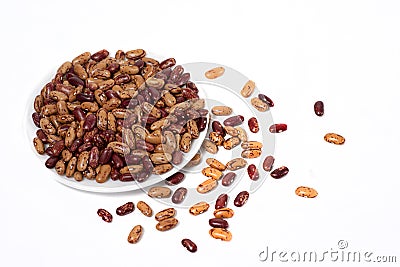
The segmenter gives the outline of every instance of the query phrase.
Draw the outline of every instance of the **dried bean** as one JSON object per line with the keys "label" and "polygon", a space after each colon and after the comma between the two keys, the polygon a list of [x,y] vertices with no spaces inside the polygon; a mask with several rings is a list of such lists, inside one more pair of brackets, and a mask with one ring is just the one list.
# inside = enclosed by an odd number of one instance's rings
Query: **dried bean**
{"label": "dried bean", "polygon": [[289,171],[289,169],[285,166],[281,166],[283,167],[280,167],[272,171],[270,175],[274,178],[277,179],[279,179],[285,176]]}
{"label": "dried bean", "polygon": [[242,207],[248,200],[249,196],[249,192],[245,191],[243,191],[239,193],[236,197],[234,201],[234,205],[237,207]]}
{"label": "dried bean", "polygon": [[225,208],[227,205],[228,199],[228,195],[226,194],[221,194],[217,199],[215,205],[215,209]]}
{"label": "dried bean", "polygon": [[184,180],[185,176],[182,172],[178,172],[165,179],[165,183],[168,185],[172,186],[176,185],[180,183]]}
{"label": "dried bean", "polygon": [[265,103],[270,107],[273,107],[274,106],[274,102],[267,96],[263,94],[259,94],[258,97],[261,100]]}
{"label": "dried bean", "polygon": [[324,114],[324,103],[321,101],[317,101],[316,103],[315,101],[314,107],[314,111],[317,116],[323,116]]}
{"label": "dried bean", "polygon": [[253,93],[255,88],[255,82],[250,80],[246,82],[241,91],[242,92],[240,92],[243,97],[248,98]]}
{"label": "dried bean", "polygon": [[213,238],[222,240],[223,241],[231,241],[232,237],[231,231],[230,233],[227,229],[221,228],[213,228],[209,230],[209,233]]}
{"label": "dried bean", "polygon": [[128,236],[127,241],[132,244],[136,244],[140,239],[143,233],[143,229],[141,225],[136,225],[130,232]]}
{"label": "dried bean", "polygon": [[214,106],[211,111],[212,111],[213,114],[217,116],[227,116],[232,114],[232,108],[225,106]]}
{"label": "dried bean", "polygon": [[202,174],[207,177],[212,178],[214,180],[218,180],[222,177],[223,173],[219,170],[215,168],[209,167],[207,167],[202,170]]}
{"label": "dried bean", "polygon": [[205,72],[205,77],[209,79],[215,79],[222,76],[224,74],[225,70],[223,67],[216,67],[214,68],[209,70]]}
{"label": "dried bean", "polygon": [[123,205],[122,205],[116,209],[116,214],[120,216],[123,216],[133,212],[135,208],[134,203],[132,202],[128,202]]}
{"label": "dried bean", "polygon": [[211,178],[204,181],[200,184],[199,184],[197,188],[197,192],[201,193],[202,194],[207,193],[214,189],[218,184],[217,181]]}
{"label": "dried bean", "polygon": [[100,216],[103,220],[104,221],[108,223],[111,223],[113,218],[111,214],[107,210],[103,209],[99,209],[97,212],[98,216]]}
{"label": "dried bean", "polygon": [[173,203],[178,204],[182,203],[183,202],[185,198],[187,193],[187,189],[183,187],[181,187],[177,189],[172,196],[171,200],[172,200]]}
{"label": "dried bean", "polygon": [[178,224],[178,220],[175,218],[168,218],[166,219],[161,221],[160,220],[156,226],[156,229],[160,231],[165,231],[169,230],[173,228]]}
{"label": "dried bean", "polygon": [[246,150],[243,150],[241,154],[242,157],[245,158],[256,158],[260,156],[262,152],[261,151],[260,149],[250,149]]}
{"label": "dried bean", "polygon": [[248,120],[248,125],[251,132],[256,133],[259,131],[259,125],[257,119],[258,118],[253,117]]}
{"label": "dried bean", "polygon": [[266,157],[263,162],[263,169],[268,172],[272,170],[272,169],[275,159],[273,156],[270,155]]}
{"label": "dried bean", "polygon": [[208,158],[206,161],[207,164],[211,167],[217,169],[221,171],[224,171],[226,168],[226,166],[222,163],[216,159],[212,158]]}
{"label": "dried bean", "polygon": [[300,186],[295,190],[295,194],[301,197],[310,198],[315,198],[318,194],[318,192],[313,188],[304,186]]}
{"label": "dried bean", "polygon": [[235,178],[236,178],[236,174],[232,172],[229,172],[225,174],[221,181],[222,185],[225,186],[229,186],[233,183]]}
{"label": "dried bean", "polygon": [[283,132],[287,130],[287,125],[285,124],[274,124],[269,127],[269,131],[272,133],[279,133]]}
{"label": "dried bean", "polygon": [[213,214],[215,218],[229,218],[233,217],[234,213],[234,211],[232,209],[228,208],[219,208],[221,209],[216,209]]}
{"label": "dried bean", "polygon": [[220,218],[211,218],[213,219],[209,219],[209,225],[214,228],[225,228],[225,229],[229,227],[229,223],[224,219]]}
{"label": "dried bean", "polygon": [[206,202],[202,201],[202,202],[197,203],[190,207],[189,209],[189,213],[196,216],[205,212],[208,210],[210,205]]}
{"label": "dried bean", "polygon": [[255,181],[258,180],[259,176],[259,173],[255,165],[254,164],[250,164],[247,169],[248,175],[250,178],[250,179]]}
{"label": "dried bean", "polygon": [[153,187],[148,191],[148,195],[153,198],[166,198],[170,196],[171,194],[171,189],[165,187],[155,186],[157,187]]}
{"label": "dried bean", "polygon": [[169,218],[174,217],[176,213],[176,210],[173,208],[167,208],[155,214],[155,218],[157,221],[161,221],[166,219]]}
{"label": "dried bean", "polygon": [[140,201],[137,203],[137,207],[142,213],[143,214],[148,217],[151,217],[153,213],[153,211],[149,205],[145,202],[144,201]]}
{"label": "dried bean", "polygon": [[193,253],[197,251],[197,246],[194,242],[189,239],[182,239],[181,243],[188,251]]}
{"label": "dried bean", "polygon": [[345,138],[342,136],[338,134],[334,133],[328,133],[324,136],[324,140],[329,143],[331,143],[337,145],[341,145],[345,143]]}
{"label": "dried bean", "polygon": [[226,126],[232,126],[232,127],[240,125],[244,121],[244,117],[241,115],[235,115],[237,116],[233,116],[224,120],[223,124]]}

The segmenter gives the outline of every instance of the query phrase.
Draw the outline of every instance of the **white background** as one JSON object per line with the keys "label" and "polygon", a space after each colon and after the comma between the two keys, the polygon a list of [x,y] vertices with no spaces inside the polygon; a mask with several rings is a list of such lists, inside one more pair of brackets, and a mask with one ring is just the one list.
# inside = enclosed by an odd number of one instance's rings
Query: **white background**
{"label": "white background", "polygon": [[[89,1],[66,1],[10,1],[3,3],[0,13],[2,62],[0,66],[1,80],[1,124],[0,253],[3,266],[158,266],[184,265],[265,266],[272,263],[259,261],[258,255],[267,245],[271,250],[306,251],[336,250],[338,239],[349,241],[348,251],[370,251],[378,255],[396,255],[399,263],[399,195],[398,152],[400,147],[398,109],[400,78],[400,3],[396,1],[197,1]],[[95,213],[100,206],[111,211],[127,201],[147,200],[156,211],[166,207],[139,193],[129,193],[108,195],[87,193],[68,188],[52,180],[47,169],[40,165],[27,140],[23,124],[27,100],[33,90],[38,91],[43,78],[61,63],[85,51],[94,52],[104,48],[109,50],[143,48],[158,54],[175,57],[179,63],[202,61],[218,62],[236,69],[252,78],[261,90],[275,100],[274,121],[287,123],[290,130],[278,136],[275,155],[279,165],[288,165],[290,174],[280,180],[268,179],[262,188],[252,195],[247,205],[237,210],[230,222],[233,240],[227,244],[208,236],[210,212],[197,217],[189,216],[186,210],[178,210],[178,217],[182,223],[174,230],[163,233],[154,230],[155,221],[136,212],[106,225]],[[144,238],[136,245],[127,244],[126,236],[136,223],[145,226]],[[320,191],[317,199],[305,199],[295,196],[294,189],[300,185],[309,185]],[[346,144],[340,147],[323,142],[323,135],[330,130],[346,136]],[[188,252],[179,244],[182,237],[189,237],[198,244],[199,250],[194,255]],[[327,114],[320,119],[313,114],[313,102],[324,100]],[[327,260],[324,264],[338,265]]]}

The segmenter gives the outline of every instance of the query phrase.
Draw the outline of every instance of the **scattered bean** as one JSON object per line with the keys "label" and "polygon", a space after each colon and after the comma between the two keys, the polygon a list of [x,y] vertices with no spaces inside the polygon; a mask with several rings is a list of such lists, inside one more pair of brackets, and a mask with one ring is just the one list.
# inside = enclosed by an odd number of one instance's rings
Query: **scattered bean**
{"label": "scattered bean", "polygon": [[259,125],[257,119],[254,117],[253,117],[248,120],[248,125],[251,132],[256,133],[259,131]]}
{"label": "scattered bean", "polygon": [[254,93],[255,86],[255,82],[250,80],[246,82],[241,91],[242,92],[240,92],[243,97],[247,98],[252,95],[253,91]]}
{"label": "scattered bean", "polygon": [[202,201],[202,202],[197,203],[190,207],[189,209],[189,213],[196,216],[197,215],[201,214],[205,212],[209,209],[209,204],[206,202]]}
{"label": "scattered bean", "polygon": [[194,242],[189,239],[182,239],[181,243],[188,251],[193,253],[197,251],[197,246]]}
{"label": "scattered bean", "polygon": [[222,240],[223,241],[231,241],[232,237],[231,231],[230,233],[227,229],[219,228],[213,228],[209,230],[209,233],[213,238]]}
{"label": "scattered bean", "polygon": [[175,218],[168,218],[158,222],[157,226],[156,224],[156,229],[160,231],[166,231],[176,227],[177,223],[178,225],[178,220]]}
{"label": "scattered bean", "polygon": [[161,221],[166,219],[169,218],[174,217],[176,213],[176,210],[173,208],[167,208],[155,214],[155,218],[157,221]]}
{"label": "scattered bean", "polygon": [[324,140],[329,143],[331,143],[337,145],[341,145],[345,143],[345,138],[342,136],[338,134],[334,133],[328,133],[324,136]]}
{"label": "scattered bean", "polygon": [[232,114],[232,108],[231,108],[227,106],[214,106],[211,111],[214,115],[219,116],[227,116]]}
{"label": "scattered bean", "polygon": [[272,169],[275,159],[273,156],[270,155],[266,157],[263,162],[263,169],[268,172],[272,170]]}
{"label": "scattered bean", "polygon": [[225,70],[223,67],[216,67],[214,68],[209,70],[205,72],[205,74],[206,78],[211,79],[215,79],[222,76],[224,74]]}
{"label": "scattered bean", "polygon": [[97,212],[98,216],[100,216],[103,220],[104,221],[108,223],[111,223],[113,218],[111,214],[107,210],[103,209],[99,209]]}
{"label": "scattered bean", "polygon": [[229,218],[233,217],[234,213],[234,211],[232,209],[228,208],[222,208],[220,209],[216,209],[213,214],[214,214],[215,219],[216,218]]}
{"label": "scattered bean", "polygon": [[315,101],[314,107],[314,111],[317,116],[323,116],[324,114],[324,103],[321,101],[317,101],[316,103]]}
{"label": "scattered bean", "polygon": [[299,186],[295,191],[296,195],[301,196],[299,197],[311,198],[315,198],[318,194],[318,193],[314,188],[303,186]]}
{"label": "scattered bean", "polygon": [[234,181],[236,177],[236,174],[232,172],[229,172],[225,174],[221,181],[222,185],[225,186],[230,186]]}
{"label": "scattered bean", "polygon": [[170,196],[171,194],[171,189],[165,187],[155,186],[157,187],[153,187],[148,191],[148,195],[153,198],[166,198]]}
{"label": "scattered bean", "polygon": [[140,201],[137,203],[137,207],[141,212],[141,213],[148,217],[151,217],[153,213],[153,211],[149,205],[145,202],[144,201]]}
{"label": "scattered bean", "polygon": [[285,176],[289,171],[289,169],[285,166],[281,166],[283,167],[280,167],[272,171],[270,175],[274,178],[277,179],[279,179]]}
{"label": "scattered bean", "polygon": [[140,239],[143,233],[143,229],[141,225],[136,225],[130,232],[128,236],[127,240],[129,243],[136,244]]}
{"label": "scattered bean", "polygon": [[177,189],[172,196],[172,202],[176,204],[179,204],[183,202],[186,196],[188,190],[186,188],[182,187],[181,187]]}
{"label": "scattered bean", "polygon": [[285,124],[274,124],[270,126],[269,131],[272,133],[279,133],[283,132],[287,130],[287,125]]}
{"label": "scattered bean", "polygon": [[213,219],[209,219],[209,225],[214,228],[225,228],[225,229],[229,227],[229,223],[224,219],[220,218],[211,218]]}
{"label": "scattered bean", "polygon": [[135,207],[133,202],[129,202],[125,203],[125,204],[121,206],[116,209],[116,214],[120,216],[123,216],[133,212],[135,208]]}
{"label": "scattered bean", "polygon": [[215,205],[215,209],[225,208],[227,205],[228,199],[228,195],[226,194],[221,194],[217,199]]}

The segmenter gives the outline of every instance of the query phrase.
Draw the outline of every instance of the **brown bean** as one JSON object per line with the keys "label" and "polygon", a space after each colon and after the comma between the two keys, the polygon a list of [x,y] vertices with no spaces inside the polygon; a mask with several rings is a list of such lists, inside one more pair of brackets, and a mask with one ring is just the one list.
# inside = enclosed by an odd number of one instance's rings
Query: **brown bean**
{"label": "brown bean", "polygon": [[73,176],[76,181],[78,181],[78,182],[83,180],[83,174],[81,172],[77,171],[76,171]]}
{"label": "brown bean", "polygon": [[207,139],[206,138],[203,142],[202,147],[208,152],[212,154],[216,154],[218,152],[218,148],[215,143],[214,143]]}
{"label": "brown bean", "polygon": [[243,97],[247,98],[252,95],[253,91],[254,93],[255,86],[255,82],[250,80],[246,82],[241,91],[242,92],[240,92]]}
{"label": "brown bean", "polygon": [[197,139],[199,136],[199,130],[195,121],[193,120],[189,120],[187,123],[187,129],[189,134],[191,135],[192,139]]}
{"label": "brown bean", "polygon": [[165,179],[165,183],[168,185],[172,186],[176,185],[180,183],[184,180],[185,176],[184,173],[180,172],[178,172],[174,174]]}
{"label": "brown bean", "polygon": [[241,141],[238,137],[232,137],[230,138],[229,138],[223,142],[223,147],[228,150],[230,150],[239,145]]}
{"label": "brown bean", "polygon": [[115,142],[111,142],[106,146],[110,148],[115,152],[113,153],[118,153],[122,155],[124,155],[129,154],[130,150],[129,146],[125,143],[114,141]]}
{"label": "brown bean", "polygon": [[57,111],[58,114],[61,115],[65,115],[69,113],[66,102],[64,101],[58,101],[56,105]]}
{"label": "brown bean", "polygon": [[106,165],[100,165],[100,169],[96,177],[96,182],[101,183],[102,183],[106,182],[110,174],[111,170],[111,166],[108,164],[104,164]]}
{"label": "brown bean", "polygon": [[222,163],[216,159],[212,158],[208,158],[206,161],[207,164],[211,167],[217,169],[221,171],[224,171],[226,168],[226,166]]}
{"label": "brown bean", "polygon": [[167,153],[154,153],[150,155],[150,160],[155,164],[162,164],[166,163],[171,162],[172,159],[172,155]]}
{"label": "brown bean", "polygon": [[182,187],[181,187],[177,189],[172,196],[171,201],[176,204],[179,204],[183,202],[186,196],[188,190],[186,188]]}
{"label": "brown bean", "polygon": [[257,97],[255,97],[251,99],[251,103],[253,107],[257,110],[261,112],[264,112],[268,110],[269,108],[268,104],[267,104]]}
{"label": "brown bean", "polygon": [[234,171],[243,168],[247,165],[247,161],[245,159],[241,158],[236,158],[231,160],[226,164],[226,168],[229,170]]}
{"label": "brown bean", "polygon": [[180,149],[181,151],[186,153],[190,151],[191,146],[191,142],[192,138],[190,133],[184,133],[181,138],[180,143]]}
{"label": "brown bean", "polygon": [[270,107],[273,107],[274,106],[274,102],[267,96],[263,94],[259,94],[258,97],[261,100],[265,103]]}
{"label": "brown bean", "polygon": [[324,136],[324,140],[329,143],[331,143],[337,145],[341,145],[345,143],[345,138],[342,136],[338,134],[334,133],[328,133]]}
{"label": "brown bean", "polygon": [[210,205],[206,202],[202,201],[202,202],[197,203],[190,207],[189,209],[189,213],[196,216],[205,212],[208,210]]}
{"label": "brown bean", "polygon": [[40,120],[40,126],[43,131],[48,135],[54,134],[56,133],[56,129],[55,128],[52,124],[49,119],[45,117]]}
{"label": "brown bean", "polygon": [[238,131],[238,135],[239,139],[243,142],[248,141],[248,137],[246,131],[241,127],[236,127],[234,128]]}
{"label": "brown bean", "polygon": [[272,133],[279,133],[283,132],[287,130],[287,125],[285,124],[274,124],[269,127],[269,131]]}
{"label": "brown bean", "polygon": [[66,173],[66,177],[72,177],[75,172],[76,167],[77,163],[77,156],[76,158],[75,156],[71,158],[67,165]]}
{"label": "brown bean", "polygon": [[110,214],[107,210],[103,209],[98,209],[97,213],[103,220],[104,221],[108,223],[111,223],[113,218],[111,212]]}
{"label": "brown bean", "polygon": [[255,165],[254,164],[250,164],[247,169],[248,175],[250,179],[255,181],[258,180],[259,176],[259,173]]}
{"label": "brown bean", "polygon": [[203,175],[210,178],[214,180],[218,180],[222,177],[223,173],[219,170],[215,168],[209,167],[207,167],[203,169],[202,172]]}
{"label": "brown bean", "polygon": [[200,184],[199,184],[197,188],[197,192],[201,193],[202,194],[207,193],[214,189],[218,184],[217,181],[211,178],[204,181]]}
{"label": "brown bean", "polygon": [[58,68],[57,73],[59,73],[64,74],[68,72],[68,70],[72,68],[72,63],[68,61],[64,63]]}
{"label": "brown bean", "polygon": [[275,159],[273,156],[270,155],[266,157],[263,162],[263,169],[268,172],[272,170],[272,169]]}
{"label": "brown bean", "polygon": [[33,143],[36,150],[38,154],[44,154],[45,151],[43,142],[37,137],[36,136],[33,140]]}
{"label": "brown bean", "polygon": [[72,60],[72,65],[79,64],[83,65],[84,64],[88,61],[89,61],[89,60],[91,56],[90,52],[85,52],[76,57]]}
{"label": "brown bean", "polygon": [[166,59],[159,64],[160,69],[166,69],[172,67],[176,64],[176,60],[173,58],[169,58],[167,59]]}
{"label": "brown bean", "polygon": [[83,171],[87,168],[88,164],[89,152],[87,151],[83,151],[78,157],[77,163],[76,167],[78,171]]}
{"label": "brown bean", "polygon": [[229,227],[229,223],[224,219],[220,218],[211,218],[213,219],[209,219],[209,225],[214,228],[225,228],[225,229]]}
{"label": "brown bean", "polygon": [[126,52],[125,55],[128,59],[136,60],[141,58],[145,56],[146,54],[145,50],[141,49],[134,49],[136,50],[131,50]]}
{"label": "brown bean", "polygon": [[221,67],[216,67],[214,68],[209,70],[205,72],[205,77],[209,79],[215,79],[222,76],[224,74],[225,70],[225,68]]}
{"label": "brown bean", "polygon": [[142,213],[142,214],[148,217],[151,217],[153,213],[153,211],[149,205],[145,202],[144,201],[140,201],[137,203],[137,207]]}
{"label": "brown bean", "polygon": [[261,151],[260,149],[250,149],[246,150],[243,150],[241,154],[242,157],[245,158],[256,158],[260,156],[262,152]]}
{"label": "brown bean", "polygon": [[65,173],[65,164],[63,160],[59,160],[59,162],[58,160],[55,166],[55,169],[57,173],[57,174],[62,175]]}
{"label": "brown bean", "polygon": [[310,198],[315,198],[318,194],[318,192],[313,188],[304,186],[300,186],[295,190],[295,194],[301,197]]}
{"label": "brown bean", "polygon": [[255,141],[246,141],[241,144],[242,149],[260,149],[264,146],[263,145],[261,142]]}
{"label": "brown bean", "polygon": [[234,211],[232,209],[228,208],[219,208],[221,209],[216,209],[213,214],[215,218],[229,218],[233,217],[234,213]]}
{"label": "brown bean", "polygon": [[174,217],[176,213],[176,210],[173,208],[169,208],[162,210],[155,214],[155,218],[157,221],[161,221],[166,219],[169,218]]}
{"label": "brown bean", "polygon": [[180,151],[174,151],[172,155],[172,163],[176,165],[178,165],[182,163],[183,159],[183,153]]}
{"label": "brown bean", "polygon": [[67,147],[71,147],[71,146],[75,140],[76,136],[76,131],[73,127],[69,127],[66,134],[65,138],[64,142],[65,140],[65,146]]}
{"label": "brown bean", "polygon": [[171,194],[171,189],[167,188],[168,187],[154,186],[156,187],[151,187],[148,192],[148,196],[152,197],[153,198],[166,198],[170,196]]}
{"label": "brown bean", "polygon": [[236,174],[232,172],[229,172],[225,174],[221,181],[222,185],[225,186],[230,186],[234,181],[236,177]]}
{"label": "brown bean", "polygon": [[200,153],[196,153],[192,159],[184,166],[187,167],[191,167],[199,165],[201,162],[201,160],[202,158]]}
{"label": "brown bean", "polygon": [[257,119],[258,118],[253,117],[248,120],[248,125],[251,132],[256,133],[259,131],[259,125]]}
{"label": "brown bean", "polygon": [[225,137],[226,133],[225,129],[223,127],[219,121],[213,121],[212,123],[212,127],[213,131],[219,134],[224,137]]}
{"label": "brown bean", "polygon": [[134,244],[138,243],[143,233],[143,229],[141,225],[136,225],[130,232],[128,236],[127,241],[132,244]]}
{"label": "brown bean", "polygon": [[223,124],[226,126],[234,126],[232,127],[240,125],[244,121],[244,117],[241,115],[235,115],[237,116],[233,116],[228,118],[224,120]]}
{"label": "brown bean", "polygon": [[230,233],[227,229],[221,228],[213,228],[209,230],[209,233],[213,238],[222,240],[223,241],[231,241],[232,237],[231,231]]}
{"label": "brown bean", "polygon": [[285,176],[289,171],[289,170],[286,166],[282,166],[272,171],[270,175],[274,178],[277,179],[279,179]]}
{"label": "brown bean", "polygon": [[227,106],[214,106],[211,111],[212,111],[213,114],[217,116],[226,116],[231,115],[233,110],[231,110],[233,109]]}
{"label": "brown bean", "polygon": [[120,173],[123,174],[129,173],[132,174],[136,174],[142,171],[143,169],[143,165],[129,165],[127,166],[126,166],[120,169]]}
{"label": "brown bean", "polygon": [[169,171],[173,168],[173,165],[169,163],[164,164],[156,165],[153,169],[152,173],[154,174],[158,174],[159,175],[165,173]]}
{"label": "brown bean", "polygon": [[116,209],[116,214],[120,216],[123,216],[133,212],[135,208],[134,203],[132,202],[127,202]]}
{"label": "brown bean", "polygon": [[238,134],[239,134],[237,129],[231,126],[225,126],[224,129],[227,134],[234,137],[238,136]]}
{"label": "brown bean", "polygon": [[228,195],[226,194],[222,194],[220,195],[219,195],[216,201],[215,205],[215,209],[219,209],[224,208],[227,206],[228,199]]}
{"label": "brown bean", "polygon": [[324,114],[324,103],[321,101],[317,101],[316,103],[315,101],[314,107],[314,111],[317,116],[323,116]]}
{"label": "brown bean", "polygon": [[194,242],[189,239],[182,239],[181,243],[188,251],[193,253],[197,251],[197,246]]}
{"label": "brown bean", "polygon": [[107,130],[107,126],[108,122],[107,123],[108,118],[108,114],[106,110],[102,108],[98,110],[97,115],[97,126],[99,129],[104,131]]}
{"label": "brown bean", "polygon": [[156,224],[156,229],[160,231],[166,231],[174,228],[178,224],[178,220],[175,218],[168,218],[158,222],[157,226]]}
{"label": "brown bean", "polygon": [[64,149],[61,154],[61,156],[64,162],[67,162],[71,160],[69,159],[71,159],[73,155],[68,149]]}
{"label": "brown bean", "polygon": [[138,74],[140,70],[138,66],[131,66],[125,65],[124,67],[124,65],[120,67],[120,69],[121,73],[126,74],[133,75]]}
{"label": "brown bean", "polygon": [[220,146],[224,143],[224,139],[222,135],[221,135],[216,132],[210,132],[209,137],[210,141],[212,141],[215,145]]}

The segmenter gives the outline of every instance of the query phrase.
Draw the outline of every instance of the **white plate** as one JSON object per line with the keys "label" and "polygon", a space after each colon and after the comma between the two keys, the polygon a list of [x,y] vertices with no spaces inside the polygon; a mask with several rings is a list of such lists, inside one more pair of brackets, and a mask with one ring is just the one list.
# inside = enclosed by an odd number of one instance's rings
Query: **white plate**
{"label": "white plate", "polygon": [[[56,173],[54,169],[48,170],[49,177],[65,185],[76,189],[93,192],[108,193],[123,192],[136,190],[143,187],[146,187],[161,181],[183,168],[197,152],[199,150],[208,130],[208,123],[206,128],[200,135],[198,139],[193,140],[191,149],[188,153],[184,153],[184,158],[182,163],[174,167],[173,169],[166,173],[161,175],[152,175],[144,182],[140,184],[134,181],[128,182],[114,181],[110,180],[102,184],[98,183],[94,180],[85,179],[79,182],[78,182],[72,178],[68,178],[65,176],[61,176]],[[44,164],[47,159],[47,155],[39,155],[34,148],[32,141],[35,136],[38,129],[33,123],[31,115],[34,111],[33,106],[34,99],[40,92],[44,85],[52,79],[56,72],[57,68],[55,68],[53,72],[45,77],[43,79],[33,90],[32,94],[27,103],[26,116],[25,114],[26,121],[24,124],[28,140],[33,152],[38,157],[38,165],[40,165],[44,168],[46,168]],[[199,89],[199,95],[201,99],[203,95],[201,87]],[[146,55],[152,57],[153,54]],[[186,68],[184,72],[189,72]],[[153,57],[154,58],[162,58],[160,57]]]}

